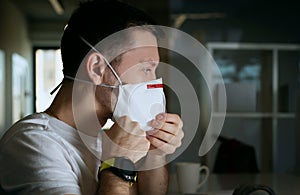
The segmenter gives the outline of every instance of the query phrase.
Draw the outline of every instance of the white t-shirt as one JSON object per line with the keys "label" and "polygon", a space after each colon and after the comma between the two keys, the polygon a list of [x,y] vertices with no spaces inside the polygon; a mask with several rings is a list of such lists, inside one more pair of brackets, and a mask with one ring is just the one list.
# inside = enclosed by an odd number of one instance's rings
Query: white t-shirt
{"label": "white t-shirt", "polygon": [[[62,194],[74,194],[91,195],[95,194],[98,186],[97,175],[98,169],[100,165],[101,141],[85,135],[83,139],[89,139],[93,149],[93,153],[88,148],[81,139],[82,135],[79,135],[78,131],[67,124],[59,120],[44,113],[36,113],[21,120],[12,126],[1,139],[0,144],[0,185],[8,192],[13,194],[36,195],[51,194],[55,195]],[[93,154],[98,148],[99,156]]]}

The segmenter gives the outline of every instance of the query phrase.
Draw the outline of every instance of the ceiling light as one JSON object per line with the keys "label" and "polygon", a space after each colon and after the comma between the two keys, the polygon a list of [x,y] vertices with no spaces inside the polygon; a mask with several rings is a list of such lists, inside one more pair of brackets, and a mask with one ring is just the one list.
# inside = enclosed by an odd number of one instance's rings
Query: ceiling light
{"label": "ceiling light", "polygon": [[64,13],[64,9],[62,4],[61,1],[62,0],[49,0],[49,1],[51,4],[54,10],[58,15],[62,15]]}

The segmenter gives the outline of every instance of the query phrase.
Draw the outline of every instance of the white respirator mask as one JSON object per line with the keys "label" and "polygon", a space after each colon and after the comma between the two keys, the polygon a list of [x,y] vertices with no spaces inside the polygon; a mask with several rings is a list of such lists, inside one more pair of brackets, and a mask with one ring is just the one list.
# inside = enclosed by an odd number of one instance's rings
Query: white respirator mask
{"label": "white respirator mask", "polygon": [[[131,120],[139,123],[141,129],[145,131],[151,130],[152,128],[148,123],[153,119],[155,119],[156,115],[160,113],[164,113],[166,108],[166,104],[165,95],[163,90],[163,86],[162,79],[158,79],[136,84],[123,84],[120,78],[114,69],[106,59],[100,52],[84,39],[81,36],[80,38],[96,52],[100,54],[103,58],[105,62],[112,72],[120,84],[117,86],[103,84],[99,84],[99,86],[114,88],[118,88],[118,96],[116,105],[113,112],[113,117],[112,119],[115,123],[118,118],[124,116],[128,116]],[[84,82],[91,83],[90,81],[83,80],[65,75],[65,78]]]}
{"label": "white respirator mask", "polygon": [[151,120],[155,118],[157,114],[165,112],[165,107],[166,103],[164,94],[163,89],[162,78],[150,81],[137,84],[131,84],[119,85],[119,92],[117,102],[114,110],[113,115],[114,120],[120,117],[125,116],[129,116],[132,121],[137,121],[139,124],[141,129],[147,131],[152,129],[148,124]]}

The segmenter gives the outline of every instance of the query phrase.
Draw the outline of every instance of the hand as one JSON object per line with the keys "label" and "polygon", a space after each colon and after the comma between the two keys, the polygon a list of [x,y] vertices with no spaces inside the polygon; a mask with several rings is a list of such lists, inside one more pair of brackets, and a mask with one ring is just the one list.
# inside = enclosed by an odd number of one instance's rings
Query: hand
{"label": "hand", "polygon": [[140,129],[138,122],[131,121],[129,117],[125,116],[124,117],[120,117],[110,129],[105,131],[102,135],[102,160],[106,160],[113,157],[127,157],[135,163],[146,155],[149,150],[150,142],[146,139],[146,135],[144,131]]}
{"label": "hand", "polygon": [[163,113],[156,115],[156,118],[151,121],[150,122],[151,127],[152,125],[153,130],[147,132],[147,138],[150,142],[151,143],[150,150],[151,151],[155,154],[165,156],[165,155],[174,153],[177,148],[181,146],[181,142],[184,135],[184,133],[182,129],[183,125],[183,123],[179,116],[175,114]]}

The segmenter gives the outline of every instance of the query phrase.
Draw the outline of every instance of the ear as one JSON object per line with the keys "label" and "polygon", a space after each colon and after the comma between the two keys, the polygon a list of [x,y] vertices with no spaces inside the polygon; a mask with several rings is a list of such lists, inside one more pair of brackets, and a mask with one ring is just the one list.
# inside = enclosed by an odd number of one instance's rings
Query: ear
{"label": "ear", "polygon": [[87,73],[90,80],[96,85],[100,84],[102,81],[104,72],[106,65],[104,60],[103,59],[101,54],[95,52],[91,54],[90,54],[86,62]]}

